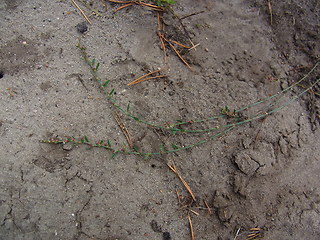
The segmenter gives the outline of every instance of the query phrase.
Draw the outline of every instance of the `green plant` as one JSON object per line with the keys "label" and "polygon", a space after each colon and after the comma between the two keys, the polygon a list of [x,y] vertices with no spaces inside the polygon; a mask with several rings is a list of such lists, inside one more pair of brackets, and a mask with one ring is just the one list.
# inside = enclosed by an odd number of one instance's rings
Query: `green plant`
{"label": "green plant", "polygon": [[157,6],[162,6],[164,7],[172,5],[176,3],[176,1],[172,0],[152,0],[152,3],[153,1],[156,5],[157,3]]}
{"label": "green plant", "polygon": [[[227,105],[221,109],[221,114],[216,116],[209,117],[205,119],[184,121],[180,120],[173,123],[167,123],[163,125],[155,123],[148,122],[136,116],[131,112],[129,103],[126,107],[121,107],[113,97],[114,89],[107,90],[110,80],[102,81],[98,75],[98,71],[100,64],[96,63],[95,59],[90,60],[86,52],[86,48],[79,43],[77,46],[79,48],[84,60],[90,68],[91,73],[93,77],[97,82],[102,91],[113,106],[125,115],[138,123],[147,125],[151,127],[169,131],[174,135],[178,133],[189,134],[207,132],[214,132],[214,134],[206,138],[184,146],[180,144],[169,143],[165,146],[161,145],[158,152],[144,152],[135,146],[131,149],[125,146],[119,149],[112,146],[110,140],[100,140],[93,142],[86,136],[79,139],[73,137],[69,137],[65,139],[56,139],[42,140],[43,143],[58,144],[73,144],[78,145],[82,144],[93,147],[103,148],[112,152],[112,157],[115,157],[119,153],[137,155],[147,158],[154,155],[168,154],[195,147],[222,136],[239,126],[253,121],[259,119],[261,119],[281,110],[296,100],[311,89],[320,82],[320,78],[315,80],[314,83],[301,92],[284,103],[280,102],[282,95],[301,83],[319,66],[320,62],[316,63],[314,67],[303,77],[297,82],[273,95],[239,109],[231,111]],[[263,111],[259,109],[256,114],[244,118],[239,115],[246,110],[260,105],[264,103],[268,105],[263,107],[267,110]],[[196,126],[197,124],[204,123],[213,122],[216,126],[202,129]],[[194,129],[188,129],[191,125]]]}

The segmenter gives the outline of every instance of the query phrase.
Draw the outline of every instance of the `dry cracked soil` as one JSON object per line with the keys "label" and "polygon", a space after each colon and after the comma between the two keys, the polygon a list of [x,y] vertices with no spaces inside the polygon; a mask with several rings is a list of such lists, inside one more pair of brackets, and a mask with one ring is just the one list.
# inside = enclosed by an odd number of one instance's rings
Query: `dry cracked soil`
{"label": "dry cracked soil", "polygon": [[[251,1],[237,0],[177,0],[172,8],[158,14],[154,9],[136,4],[114,11],[124,4],[105,1],[75,1],[90,19],[89,25],[71,0],[0,0],[0,239],[63,239],[148,240],[192,239],[190,225],[196,240],[258,239],[283,240],[299,239],[320,240],[320,190],[319,183],[320,163],[319,99],[320,55],[320,4],[318,0]],[[112,158],[112,151],[74,143],[48,144],[40,140],[63,140],[72,136],[78,139],[85,136],[92,142],[102,139],[113,147],[127,152],[158,153],[147,158],[137,154],[120,153]],[[88,58],[100,64],[97,74],[103,82],[110,79],[106,97],[76,45],[80,42],[85,47]],[[130,86],[129,82],[160,67],[165,77],[152,79]],[[165,43],[167,63],[164,65],[164,55],[159,37],[162,33],[168,39]],[[190,71],[177,55],[170,44],[178,49],[182,57],[195,71]],[[179,178],[168,166],[174,166],[193,194],[192,196]],[[125,127],[135,149],[130,150],[124,132]],[[195,45],[194,49],[184,49],[171,40],[190,46]],[[156,125],[152,126],[133,118],[130,114]],[[109,101],[111,96],[121,108],[122,112]],[[163,29],[157,28],[159,15]],[[312,70],[304,80],[294,84]],[[119,127],[115,117],[124,124]],[[176,131],[169,130],[175,124]]]}

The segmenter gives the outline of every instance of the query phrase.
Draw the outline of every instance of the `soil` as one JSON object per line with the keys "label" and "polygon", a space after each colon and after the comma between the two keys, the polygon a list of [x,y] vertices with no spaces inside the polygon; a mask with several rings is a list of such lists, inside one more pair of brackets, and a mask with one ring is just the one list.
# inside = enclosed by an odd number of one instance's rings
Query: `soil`
{"label": "soil", "polygon": [[[194,70],[190,71],[168,46],[167,51],[168,63],[164,78],[153,79],[128,87],[129,82],[151,71],[164,67],[163,53],[157,33],[157,14],[148,8],[134,5],[113,13],[120,4],[112,4],[107,1],[86,1],[88,6],[76,1],[89,17],[91,7],[99,13],[90,17],[92,24],[88,24],[71,1],[61,0],[44,1],[0,0],[0,140],[1,169],[0,174],[0,239],[122,239],[191,239],[188,215],[192,223],[195,239],[246,239],[249,235],[266,239],[320,239],[320,191],[319,182],[320,162],[319,99],[320,87],[316,81],[320,75],[320,66],[300,85],[281,95],[274,106],[269,103],[258,104],[238,115],[233,111],[283,90],[300,79],[320,60],[320,5],[318,0],[297,0],[271,1],[272,21],[267,1],[179,0],[172,8],[181,21],[169,12],[162,15],[166,36],[189,46],[188,36],[197,47],[191,50],[184,50],[181,54]],[[100,63],[98,73],[102,80],[110,80],[110,89],[114,88],[113,98],[125,108],[129,102],[134,115],[162,126],[181,120],[206,119],[227,109],[224,123],[234,122],[236,115],[239,121],[248,120],[253,113],[264,113],[290,102],[287,106],[263,117],[237,126],[227,133],[210,140],[217,131],[198,133],[176,133],[151,127],[133,120],[122,114],[108,101],[91,74],[76,45],[80,41],[85,46],[89,57]],[[41,143],[43,139],[61,139],[71,136],[79,138],[85,135],[91,140],[109,139],[113,146],[121,148],[128,143],[112,114],[117,111],[130,134],[134,145],[144,152],[158,152],[160,144],[170,148],[172,143],[181,147],[206,139],[210,141],[174,153],[152,156],[147,159],[134,155],[119,154],[112,158],[112,152],[99,148],[89,148],[83,145]],[[194,194],[194,200],[176,174],[168,168],[168,164],[175,166]],[[190,124],[189,129],[212,128],[217,122],[205,121],[197,124]],[[294,101],[289,100],[314,83],[313,89]]]}

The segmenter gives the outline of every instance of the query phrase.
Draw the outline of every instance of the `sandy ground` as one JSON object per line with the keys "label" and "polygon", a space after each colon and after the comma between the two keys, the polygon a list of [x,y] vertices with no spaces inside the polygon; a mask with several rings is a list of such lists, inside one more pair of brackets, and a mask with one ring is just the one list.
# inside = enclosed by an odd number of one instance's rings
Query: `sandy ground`
{"label": "sandy ground", "polygon": [[[320,58],[320,5],[317,0],[271,1],[272,25],[267,1],[179,0],[173,7],[174,12],[183,19],[181,23],[170,13],[163,13],[164,34],[169,38],[190,46],[189,37],[199,46],[192,50],[184,50],[181,54],[194,70],[190,71],[167,44],[167,70],[162,72],[167,77],[149,80],[129,87],[129,82],[151,71],[164,67],[163,53],[157,33],[157,13],[145,7],[134,6],[112,13],[120,4],[111,4],[107,1],[88,1],[88,7],[78,2],[89,16],[90,2],[99,15],[91,16],[87,31],[79,33],[79,24],[85,21],[71,1],[63,0],[0,0],[0,162],[0,239],[122,239],[191,239],[188,215],[192,223],[195,239],[245,239],[249,236],[262,236],[266,239],[319,239],[320,213],[319,163],[320,159],[319,106],[319,66],[299,85],[266,102],[237,113],[232,112],[285,89],[309,72]],[[88,137],[90,141],[108,140],[113,148],[129,150],[127,140],[114,118],[115,113],[119,115],[139,152],[159,152],[191,145],[203,140],[199,145],[169,154],[153,155],[147,158],[133,154],[118,154],[112,159],[112,151],[82,145],[41,143],[40,140]],[[109,102],[81,56],[81,52],[76,46],[80,40],[90,58],[101,64],[97,73],[103,82],[109,80],[108,90],[115,89],[112,96],[125,110],[130,102],[130,114],[165,128],[153,127],[138,122],[122,113]],[[218,124],[229,124],[250,120],[246,123],[237,125],[227,133],[214,137],[221,129],[195,133],[174,133],[165,129],[178,120],[192,121],[178,129],[199,130],[213,128]],[[176,175],[167,165],[174,166],[193,192],[194,200]],[[194,119],[206,119],[221,114],[227,105],[224,118],[194,123]],[[298,99],[291,100],[311,84],[316,86]],[[280,110],[251,121],[251,117],[275,110]]]}

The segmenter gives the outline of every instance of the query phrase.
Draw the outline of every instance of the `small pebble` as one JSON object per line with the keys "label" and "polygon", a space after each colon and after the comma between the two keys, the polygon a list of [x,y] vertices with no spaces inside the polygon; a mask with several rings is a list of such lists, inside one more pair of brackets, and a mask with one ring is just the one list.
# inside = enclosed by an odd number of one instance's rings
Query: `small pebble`
{"label": "small pebble", "polygon": [[64,144],[62,148],[66,151],[71,151],[73,149],[73,145],[69,143],[65,143],[67,144]]}
{"label": "small pebble", "polygon": [[171,240],[172,238],[171,239],[171,234],[168,232],[163,232],[163,240]]}
{"label": "small pebble", "polygon": [[86,22],[82,22],[78,24],[77,25],[76,27],[78,32],[82,34],[86,32],[88,30],[88,26],[87,26]]}

